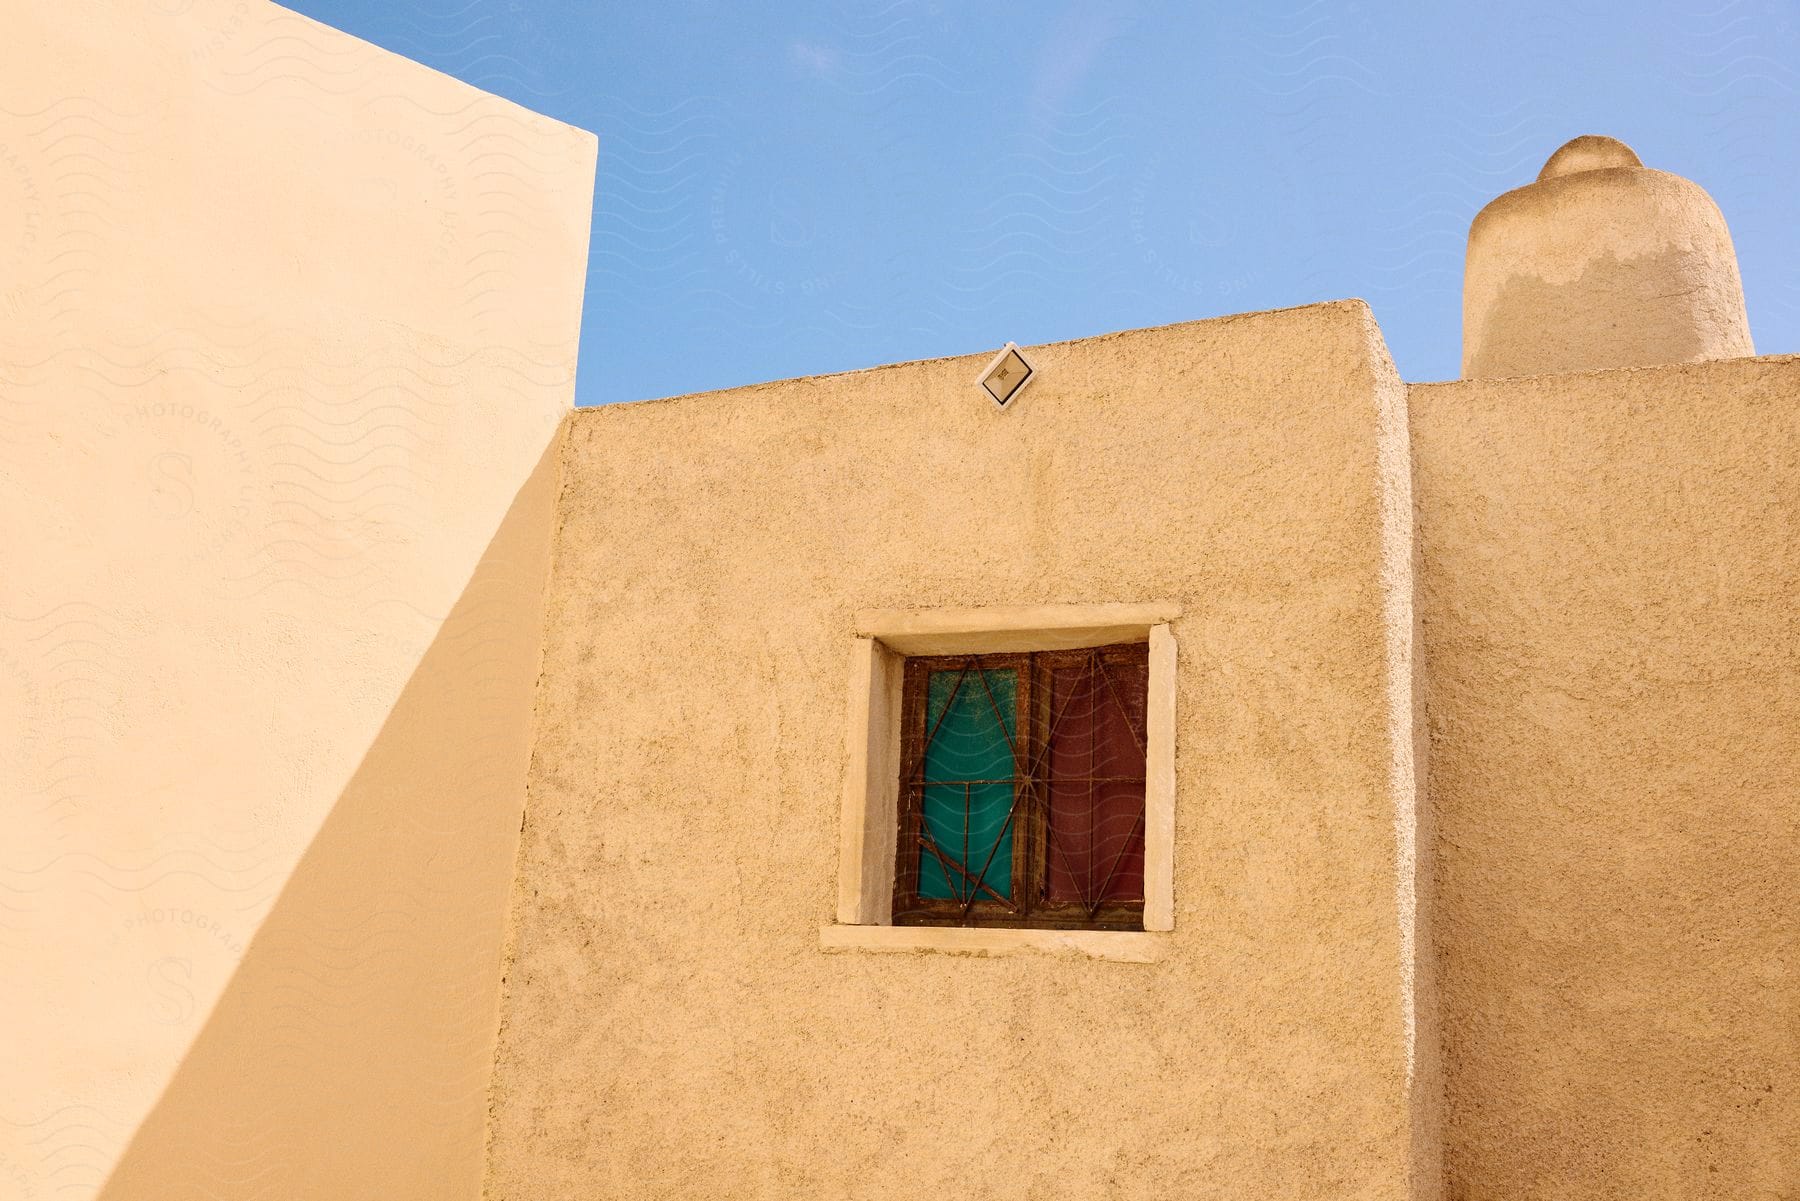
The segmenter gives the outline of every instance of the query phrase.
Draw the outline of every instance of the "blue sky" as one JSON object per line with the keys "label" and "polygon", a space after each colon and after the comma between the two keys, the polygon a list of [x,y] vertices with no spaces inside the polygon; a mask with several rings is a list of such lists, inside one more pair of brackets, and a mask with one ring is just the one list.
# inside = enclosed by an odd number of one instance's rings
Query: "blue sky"
{"label": "blue sky", "polygon": [[600,135],[600,158],[577,393],[583,405],[666,395],[1344,297],[1369,300],[1404,376],[1419,381],[1458,375],[1462,254],[1469,220],[1492,195],[1530,181],[1552,149],[1579,133],[1605,133],[1631,142],[1646,164],[1695,178],[1716,198],[1734,231],[1759,353],[1800,351],[1800,1],[1618,5],[1617,0],[1408,5],[1359,0],[1235,4],[882,0],[865,4],[553,0],[289,0],[292,8]]}

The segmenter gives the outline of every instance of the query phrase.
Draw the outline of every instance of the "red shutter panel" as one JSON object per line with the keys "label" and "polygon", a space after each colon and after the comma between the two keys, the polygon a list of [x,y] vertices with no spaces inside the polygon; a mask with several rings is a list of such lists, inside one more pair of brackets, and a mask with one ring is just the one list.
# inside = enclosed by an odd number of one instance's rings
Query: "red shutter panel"
{"label": "red shutter panel", "polygon": [[1141,902],[1144,888],[1145,726],[1148,674],[1146,656],[1131,649],[1106,649],[1059,657],[1049,670],[1049,728],[1046,751],[1048,803],[1044,898],[1053,903],[1078,903],[1093,909],[1105,903]]}

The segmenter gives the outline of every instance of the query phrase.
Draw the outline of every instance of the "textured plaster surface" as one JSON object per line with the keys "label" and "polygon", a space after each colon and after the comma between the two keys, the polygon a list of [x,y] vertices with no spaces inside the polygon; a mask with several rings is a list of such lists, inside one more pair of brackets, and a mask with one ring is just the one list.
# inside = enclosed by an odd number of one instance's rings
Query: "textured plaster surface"
{"label": "textured plaster surface", "polygon": [[1495,198],[1477,215],[1469,234],[1464,285],[1464,378],[1517,376],[1718,359],[1754,355],[1735,253],[1724,217],[1701,186],[1673,174],[1618,163],[1636,161],[1629,148],[1608,139],[1583,138],[1557,152],[1538,181]]}
{"label": "textured plaster surface", "polygon": [[[1405,463],[1401,394],[1365,305],[1348,301],[1029,349],[1040,375],[1027,396],[1001,413],[970,382],[980,358],[941,360],[577,413],[571,419],[493,1105],[488,1193],[493,1197],[1391,1198],[1429,1195],[1436,1178],[1416,1173],[1399,818],[1411,806],[1410,713],[1389,677],[1411,621],[1395,463]],[[861,609],[1151,601],[1179,603],[1175,928],[1156,963],[821,950],[819,930],[835,916],[849,644]]]}
{"label": "textured plaster surface", "polygon": [[1411,388],[1423,565],[1421,597],[1430,735],[1430,802],[1438,827],[1439,949],[1448,1091],[1448,1196],[1473,1201],[1800,1196],[1800,922],[1800,807],[1793,778],[1800,745],[1800,359],[1772,359]]}
{"label": "textured plaster surface", "polygon": [[0,948],[0,1197],[80,1201],[103,1188],[115,1197],[469,1197],[478,1191],[502,928],[522,797],[556,460],[544,458],[570,401],[595,146],[586,136],[258,0],[107,4],[84,0],[14,0],[0,36],[0,510],[6,513],[6,565],[0,583]]}
{"label": "textured plaster surface", "polygon": [[1635,152],[1628,145],[1614,138],[1596,135],[1582,135],[1570,140],[1553,153],[1539,172],[1538,181],[1600,169],[1620,167],[1641,168],[1643,164]]}

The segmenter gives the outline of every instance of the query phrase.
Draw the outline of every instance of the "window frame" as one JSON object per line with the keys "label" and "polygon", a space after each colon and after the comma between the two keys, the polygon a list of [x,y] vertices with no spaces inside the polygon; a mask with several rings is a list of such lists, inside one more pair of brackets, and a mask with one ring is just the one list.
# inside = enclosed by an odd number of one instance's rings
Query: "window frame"
{"label": "window frame", "polygon": [[[1174,875],[1176,788],[1177,603],[1061,604],[925,610],[867,610],[856,613],[849,643],[849,685],[835,921],[820,927],[820,949],[829,952],[919,953],[1074,956],[1133,963],[1156,962],[1174,926]],[[1006,927],[894,926],[892,908],[897,839],[904,663],[909,656],[1077,649],[1142,640],[1149,644],[1146,769],[1145,894],[1143,930],[1061,930]]]}
{"label": "window frame", "polygon": [[[1048,871],[1050,787],[1048,741],[1055,719],[1051,711],[1054,672],[1072,667],[1085,667],[1096,654],[1112,664],[1149,666],[1148,636],[1103,646],[1038,651],[905,656],[902,669],[901,742],[892,919],[896,926],[1112,931],[1144,931],[1145,900],[1107,902],[1091,907],[1079,901],[1050,901],[1044,895]],[[926,699],[932,674],[964,670],[972,663],[982,671],[1017,671],[1013,750],[1015,787],[1025,792],[1014,801],[1012,828],[1011,898],[1006,902],[979,896],[968,902],[918,896],[924,756],[931,734],[926,728]],[[1148,729],[1134,729],[1146,746],[1142,830],[1148,839]],[[1148,725],[1149,701],[1147,683],[1143,724]]]}

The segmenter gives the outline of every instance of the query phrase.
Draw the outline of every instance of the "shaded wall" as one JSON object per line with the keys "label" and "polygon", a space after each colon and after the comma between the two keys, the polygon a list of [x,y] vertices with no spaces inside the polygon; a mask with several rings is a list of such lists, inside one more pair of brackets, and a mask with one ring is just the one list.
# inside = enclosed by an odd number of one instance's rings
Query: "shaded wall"
{"label": "shaded wall", "polygon": [[1800,360],[1786,358],[1411,388],[1432,809],[1438,825],[1440,958],[1447,1081],[1448,1196],[1469,1199],[1777,1197],[1800,1191],[1800,1100],[1792,1070],[1800,1060],[1800,808],[1794,785],[1800,730]]}
{"label": "shaded wall", "polygon": [[[1057,344],[1030,352],[1042,375],[1012,410],[999,413],[971,382],[980,360],[949,359],[578,413],[572,417],[494,1102],[489,1188],[492,1197],[1400,1197],[1434,1190],[1410,1034],[1411,623],[1403,393],[1364,305],[1349,302]],[[1175,930],[1160,963],[821,951],[820,927],[834,920],[850,638],[857,609],[1151,601],[1178,602]]]}
{"label": "shaded wall", "polygon": [[[0,791],[9,829],[0,856],[0,934],[11,969],[0,980],[8,1063],[0,1089],[0,1195],[91,1197],[161,1096],[165,1105],[131,1149],[126,1196],[350,1196],[356,1175],[411,1181],[385,1195],[469,1197],[478,1188],[485,1060],[493,1037],[499,923],[521,801],[551,485],[531,482],[570,400],[594,154],[593,139],[257,0],[138,4],[33,0],[8,6],[0,54],[0,506],[7,514],[7,565],[0,582]],[[424,673],[446,685],[420,701],[404,691]],[[421,1001],[402,1019],[390,993]]]}
{"label": "shaded wall", "polygon": [[123,1201],[151,1198],[474,1198],[479,1194],[486,1098],[493,1056],[502,918],[511,886],[540,635],[541,601],[557,480],[554,447],[535,471],[348,782],[245,951],[225,992],[101,1195]]}

